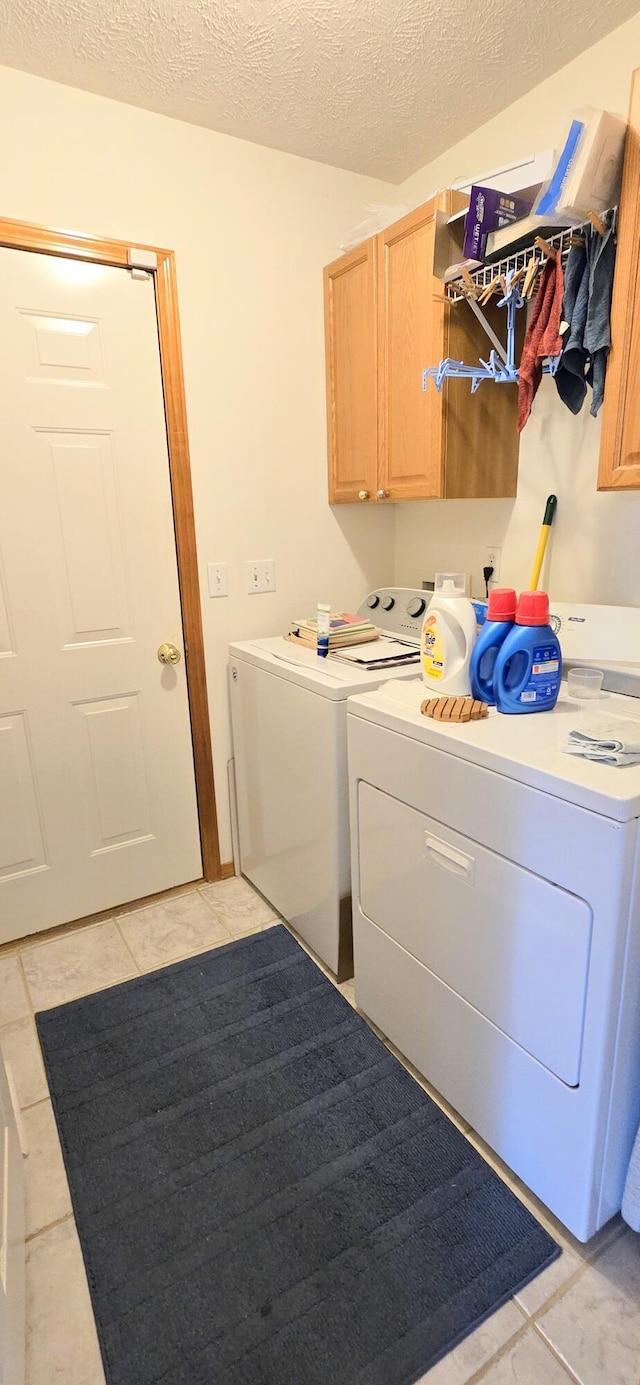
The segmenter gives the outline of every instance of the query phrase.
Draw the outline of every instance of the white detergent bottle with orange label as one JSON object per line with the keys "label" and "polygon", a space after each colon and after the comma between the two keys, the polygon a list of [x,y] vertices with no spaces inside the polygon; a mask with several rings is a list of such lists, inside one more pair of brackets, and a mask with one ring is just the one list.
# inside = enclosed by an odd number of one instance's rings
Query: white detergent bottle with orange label
{"label": "white detergent bottle with orange label", "polygon": [[423,621],[421,640],[421,661],[423,681],[433,693],[445,695],[469,695],[470,689],[469,665],[477,633],[476,613],[471,602],[465,595],[465,574],[440,573],[435,576],[434,594]]}

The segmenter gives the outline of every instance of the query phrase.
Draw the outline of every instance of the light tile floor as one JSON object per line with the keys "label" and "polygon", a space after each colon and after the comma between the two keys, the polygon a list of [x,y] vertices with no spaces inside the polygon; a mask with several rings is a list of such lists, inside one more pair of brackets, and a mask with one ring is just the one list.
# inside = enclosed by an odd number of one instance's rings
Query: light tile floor
{"label": "light tile floor", "polygon": [[[27,1385],[105,1385],[80,1248],[73,1219],[64,1169],[34,1023],[34,1011],[61,1003],[273,925],[278,916],[244,880],[232,880],[181,892],[169,899],[72,930],[0,949],[0,1043],[11,1065],[22,1111],[29,1154],[25,1161],[27,1245]],[[570,1236],[408,1063],[404,1063],[562,1244],[564,1255],[427,1373],[420,1385],[565,1385],[640,1385],[640,1239],[617,1218],[585,1247]],[[353,981],[338,988],[355,1005]]]}

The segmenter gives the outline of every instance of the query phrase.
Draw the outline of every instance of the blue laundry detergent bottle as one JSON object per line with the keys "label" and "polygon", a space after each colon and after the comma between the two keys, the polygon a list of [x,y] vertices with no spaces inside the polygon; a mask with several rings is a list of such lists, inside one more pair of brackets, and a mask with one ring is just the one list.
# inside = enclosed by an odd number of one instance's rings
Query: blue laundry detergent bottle
{"label": "blue laundry detergent bottle", "polygon": [[513,627],[499,650],[495,663],[494,676],[494,693],[498,711],[504,713],[526,713],[550,710],[555,706],[559,692],[562,668],[562,658],[559,642],[549,623],[549,599],[545,592],[529,591],[521,594]]}
{"label": "blue laundry detergent bottle", "polygon": [[503,589],[497,588],[490,591],[486,620],[480,630],[472,653],[470,665],[470,679],[473,698],[483,701],[489,705],[495,705],[495,696],[493,686],[494,669],[498,652],[513,627],[516,613],[516,593],[514,589]]}

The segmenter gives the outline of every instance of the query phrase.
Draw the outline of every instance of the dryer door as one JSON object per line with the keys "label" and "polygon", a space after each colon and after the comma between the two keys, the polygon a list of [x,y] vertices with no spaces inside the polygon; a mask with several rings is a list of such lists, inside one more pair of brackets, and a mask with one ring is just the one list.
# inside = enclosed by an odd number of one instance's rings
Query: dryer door
{"label": "dryer door", "polygon": [[[362,781],[359,785],[360,904],[364,914],[491,1023],[568,1085],[576,1086],[579,1078],[592,923],[591,907],[583,900]],[[451,1041],[455,1043],[455,1010],[453,1006]]]}

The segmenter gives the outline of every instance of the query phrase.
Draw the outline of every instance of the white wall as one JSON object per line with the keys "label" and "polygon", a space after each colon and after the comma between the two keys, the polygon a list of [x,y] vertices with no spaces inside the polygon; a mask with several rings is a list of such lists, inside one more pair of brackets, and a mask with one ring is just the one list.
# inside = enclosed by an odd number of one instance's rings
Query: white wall
{"label": "white wall", "polygon": [[[229,744],[226,683],[227,644],[231,640],[279,632],[292,617],[313,610],[318,599],[353,608],[373,586],[393,580],[393,510],[329,509],[326,497],[325,408],[321,268],[339,253],[341,235],[359,221],[366,202],[397,201],[396,187],[267,149],[0,67],[0,215],[171,248],[176,251],[208,677],[223,861],[231,857],[226,772]],[[250,597],[242,594],[243,561],[255,557],[276,558],[277,593]],[[229,562],[229,599],[209,600],[204,569],[207,558]]]}
{"label": "white wall", "polygon": [[[520,587],[528,585],[533,555],[547,495],[555,491],[560,501],[543,580],[556,598],[640,605],[640,493],[598,494],[595,487],[601,423],[588,417],[588,402],[576,420],[559,401],[553,381],[544,380],[521,442],[517,501],[426,502],[396,506],[396,582],[413,585],[430,571],[450,567],[473,571],[476,591],[480,592],[483,549],[487,543],[502,543],[501,582]],[[569,111],[587,103],[627,115],[631,73],[640,63],[640,14],[411,178],[398,191],[401,201],[424,201],[439,187],[486,170],[519,155],[560,145]],[[513,387],[484,384],[481,389]],[[469,311],[462,303],[455,311]]]}

